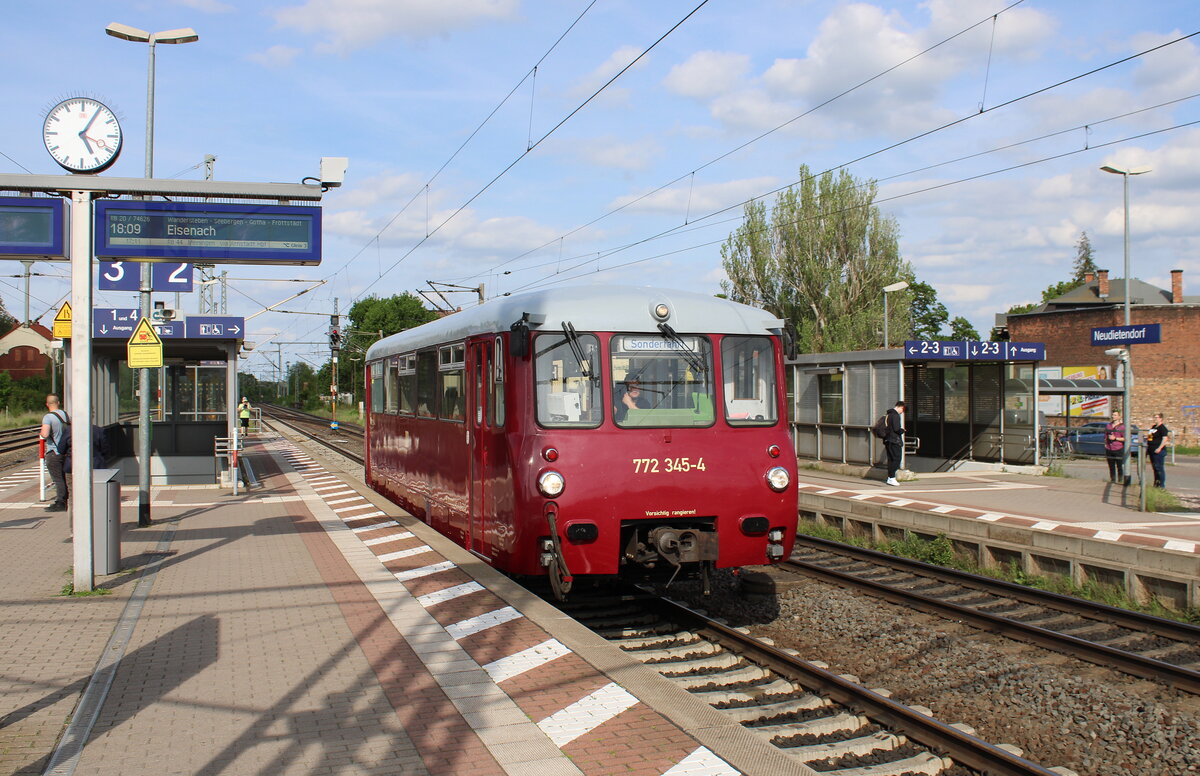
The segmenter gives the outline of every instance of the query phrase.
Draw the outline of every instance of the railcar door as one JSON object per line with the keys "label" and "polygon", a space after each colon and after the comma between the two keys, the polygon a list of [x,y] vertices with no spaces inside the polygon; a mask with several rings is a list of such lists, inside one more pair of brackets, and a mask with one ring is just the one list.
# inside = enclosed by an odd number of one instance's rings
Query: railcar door
{"label": "railcar door", "polygon": [[469,541],[467,547],[470,551],[485,557],[490,557],[486,533],[489,511],[487,485],[489,462],[488,450],[491,443],[491,435],[489,427],[489,375],[491,370],[489,356],[490,340],[473,342],[470,346],[470,415],[468,420],[470,432],[470,455],[469,490],[470,494]]}

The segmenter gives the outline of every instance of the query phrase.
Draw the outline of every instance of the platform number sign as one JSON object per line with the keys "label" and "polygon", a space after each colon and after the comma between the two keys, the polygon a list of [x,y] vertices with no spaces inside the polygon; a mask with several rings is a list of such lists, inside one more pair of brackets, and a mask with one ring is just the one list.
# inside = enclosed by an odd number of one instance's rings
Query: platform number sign
{"label": "platform number sign", "polygon": [[[193,291],[193,265],[189,263],[170,262],[151,264],[151,285],[153,291],[166,292],[188,293]],[[98,290],[139,291],[140,285],[141,263],[135,262],[120,261],[116,262],[100,262]]]}

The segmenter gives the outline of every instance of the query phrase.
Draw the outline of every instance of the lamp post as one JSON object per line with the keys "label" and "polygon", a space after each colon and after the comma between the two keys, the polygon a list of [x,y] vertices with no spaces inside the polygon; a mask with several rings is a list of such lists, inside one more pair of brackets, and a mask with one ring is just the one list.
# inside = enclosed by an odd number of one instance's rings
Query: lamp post
{"label": "lamp post", "polygon": [[884,331],[884,345],[885,349],[890,347],[889,328],[889,319],[888,296],[889,293],[903,290],[909,287],[908,281],[900,281],[883,287],[884,315],[883,329]]}
{"label": "lamp post", "polygon": [[[155,54],[156,44],[180,44],[197,41],[199,36],[192,28],[185,28],[151,33],[125,24],[111,23],[104,29],[108,35],[123,40],[148,44],[149,50],[146,125],[145,178],[153,178],[154,105],[155,91]],[[139,526],[151,526],[150,493],[150,369],[139,369],[139,426],[138,435],[140,455],[139,460]],[[142,318],[150,319],[152,303],[150,263],[142,263],[140,279],[140,313]]]}
{"label": "lamp post", "polygon": [[[1124,324],[1128,327],[1131,323],[1130,235],[1129,222],[1129,176],[1148,173],[1152,170],[1147,167],[1141,167],[1124,169],[1109,165],[1103,165],[1099,170],[1113,174],[1121,175],[1123,179],[1124,221]],[[1132,430],[1131,384],[1133,379],[1132,352],[1130,344],[1122,361],[1123,369],[1123,410],[1126,442],[1124,448],[1122,471],[1128,472],[1131,449],[1133,443]]]}

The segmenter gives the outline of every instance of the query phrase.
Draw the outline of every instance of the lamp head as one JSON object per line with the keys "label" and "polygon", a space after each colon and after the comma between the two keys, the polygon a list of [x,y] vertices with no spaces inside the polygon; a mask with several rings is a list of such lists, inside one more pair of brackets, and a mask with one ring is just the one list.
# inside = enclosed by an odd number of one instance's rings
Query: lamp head
{"label": "lamp head", "polygon": [[1110,165],[1100,166],[1100,170],[1113,174],[1126,175],[1138,175],[1150,172],[1152,168],[1146,167],[1132,167],[1127,169],[1123,169]]}
{"label": "lamp head", "polygon": [[884,287],[882,290],[886,293],[889,293],[903,290],[909,287],[909,283],[906,281],[900,281]]}

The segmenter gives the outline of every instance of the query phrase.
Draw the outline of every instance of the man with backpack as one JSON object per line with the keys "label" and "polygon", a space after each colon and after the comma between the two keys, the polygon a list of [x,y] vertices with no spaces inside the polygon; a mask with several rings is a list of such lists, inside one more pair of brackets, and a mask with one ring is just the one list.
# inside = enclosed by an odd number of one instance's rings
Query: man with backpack
{"label": "man with backpack", "polygon": [[887,477],[886,484],[893,486],[899,486],[896,476],[900,467],[903,453],[903,438],[905,431],[902,422],[902,416],[905,410],[906,404],[902,400],[896,402],[893,408],[888,410],[873,427],[873,433],[883,441],[887,459]]}
{"label": "man with backpack", "polygon": [[59,408],[60,404],[58,395],[51,394],[46,397],[47,414],[43,417],[40,433],[41,438],[45,440],[45,464],[55,488],[55,501],[44,510],[50,512],[66,511],[69,492],[65,470],[65,464],[70,452],[70,421],[67,414]]}

